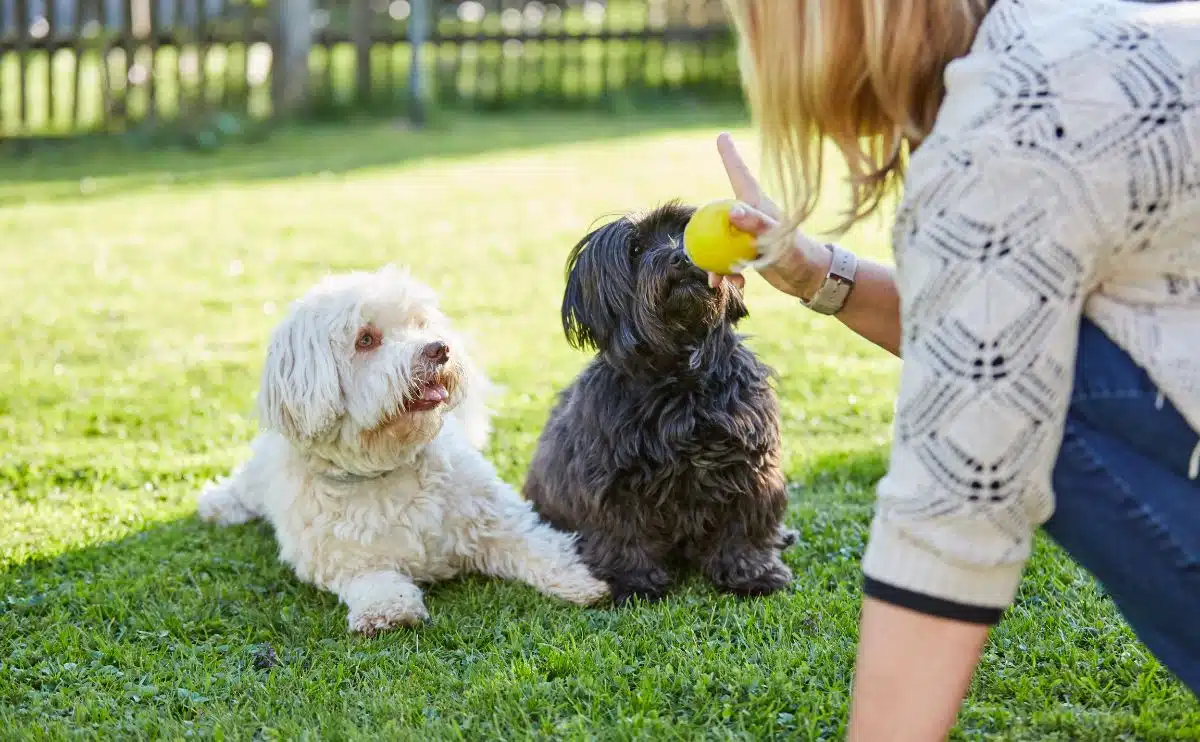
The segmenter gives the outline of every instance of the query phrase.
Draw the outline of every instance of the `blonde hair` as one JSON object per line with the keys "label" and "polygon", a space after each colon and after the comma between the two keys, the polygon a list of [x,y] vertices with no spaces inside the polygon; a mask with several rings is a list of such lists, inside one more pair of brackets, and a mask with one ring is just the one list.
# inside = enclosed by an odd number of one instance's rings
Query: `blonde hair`
{"label": "blonde hair", "polygon": [[942,78],[947,63],[968,51],[991,0],[724,0],[738,32],[743,85],[762,140],[762,155],[771,184],[780,190],[787,219],[777,236],[790,232],[813,214],[823,187],[825,142],[836,145],[849,170],[850,205],[838,231],[842,232],[878,211],[888,193],[897,193],[903,177],[906,147],[916,146],[930,132],[944,94]]}

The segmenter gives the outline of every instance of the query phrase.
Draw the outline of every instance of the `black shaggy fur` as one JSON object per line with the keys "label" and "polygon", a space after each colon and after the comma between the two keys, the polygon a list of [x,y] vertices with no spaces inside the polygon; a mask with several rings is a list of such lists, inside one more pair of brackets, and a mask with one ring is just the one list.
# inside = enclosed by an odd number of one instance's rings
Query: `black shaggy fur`
{"label": "black shaggy fur", "polygon": [[545,520],[560,529],[579,532],[582,556],[599,578],[609,581],[618,604],[634,596],[650,599],[662,597],[680,568],[698,568],[720,589],[742,595],[768,594],[789,584],[793,576],[779,554],[796,540],[796,533],[781,527],[787,499],[780,463],[779,407],[770,383],[772,372],[747,349],[734,326],[748,314],[739,291],[729,286],[714,291],[681,249],[682,233],[694,209],[671,203],[639,219],[623,218],[592,231],[571,250],[562,312],[564,331],[572,346],[597,350],[595,358],[559,397],[541,436],[523,493]]}

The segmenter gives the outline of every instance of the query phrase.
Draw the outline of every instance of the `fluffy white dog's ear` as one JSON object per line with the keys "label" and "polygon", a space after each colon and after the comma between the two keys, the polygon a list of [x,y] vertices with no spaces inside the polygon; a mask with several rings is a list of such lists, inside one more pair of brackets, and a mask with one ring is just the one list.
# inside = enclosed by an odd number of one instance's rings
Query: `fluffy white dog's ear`
{"label": "fluffy white dog's ear", "polygon": [[320,326],[308,315],[301,311],[286,319],[273,333],[269,345],[261,382],[258,404],[260,417],[267,427],[279,431],[290,439],[298,441],[313,441],[328,430],[342,412],[341,390],[337,364],[331,342],[330,328]]}

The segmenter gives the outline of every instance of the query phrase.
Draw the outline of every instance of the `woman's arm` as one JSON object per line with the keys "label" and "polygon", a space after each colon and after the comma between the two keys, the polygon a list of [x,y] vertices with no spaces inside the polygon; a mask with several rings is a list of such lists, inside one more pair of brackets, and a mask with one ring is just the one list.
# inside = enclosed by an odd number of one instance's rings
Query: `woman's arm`
{"label": "woman's arm", "polygon": [[920,613],[867,597],[863,605],[848,737],[849,742],[932,742],[946,739],[954,723],[988,634],[988,626],[951,620]]}
{"label": "woman's arm", "polygon": [[[854,287],[836,318],[851,330],[894,355],[900,356],[900,312],[894,272],[889,266],[860,258]],[[833,255],[825,246],[797,232],[795,244],[774,264],[761,270],[760,275],[778,290],[806,301],[817,291],[828,272]],[[731,214],[731,219],[738,228],[753,234],[762,234],[780,218],[780,210],[763,192],[758,182],[740,155],[728,134],[722,134],[718,139],[718,150],[736,197],[753,208],[740,214]],[[738,277],[723,277],[742,286],[743,278]],[[713,277],[714,284],[722,277]]]}
{"label": "woman's arm", "polygon": [[845,306],[834,316],[851,330],[897,357],[901,355],[901,334],[899,298],[896,287],[894,270],[888,266],[864,259],[860,257],[854,287],[848,296]]}

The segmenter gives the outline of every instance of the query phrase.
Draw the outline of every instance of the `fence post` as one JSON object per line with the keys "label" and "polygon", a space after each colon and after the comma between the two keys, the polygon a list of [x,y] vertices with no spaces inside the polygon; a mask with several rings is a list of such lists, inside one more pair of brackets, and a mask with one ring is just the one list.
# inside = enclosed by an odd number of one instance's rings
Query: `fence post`
{"label": "fence post", "polygon": [[287,117],[302,111],[307,102],[309,83],[309,61],[313,40],[312,15],[314,8],[314,0],[275,0],[276,14],[275,22],[276,26],[272,85],[273,109],[274,115]]}
{"label": "fence post", "polygon": [[30,21],[30,17],[27,0],[16,0],[14,10],[16,25],[16,51],[18,74],[17,96],[18,100],[18,132],[29,133],[32,127],[29,118],[29,95],[27,74]]}
{"label": "fence post", "polygon": [[426,121],[425,94],[423,84],[424,76],[421,62],[423,46],[429,35],[429,0],[412,0],[407,27],[408,36],[411,47],[411,60],[409,72],[409,89],[410,105],[409,117],[412,124],[417,127],[423,127]]}
{"label": "fence post", "polygon": [[371,59],[372,33],[370,0],[351,0],[351,33],[356,52],[355,76],[356,80],[356,103],[360,106],[365,107],[370,104],[372,83]]}

